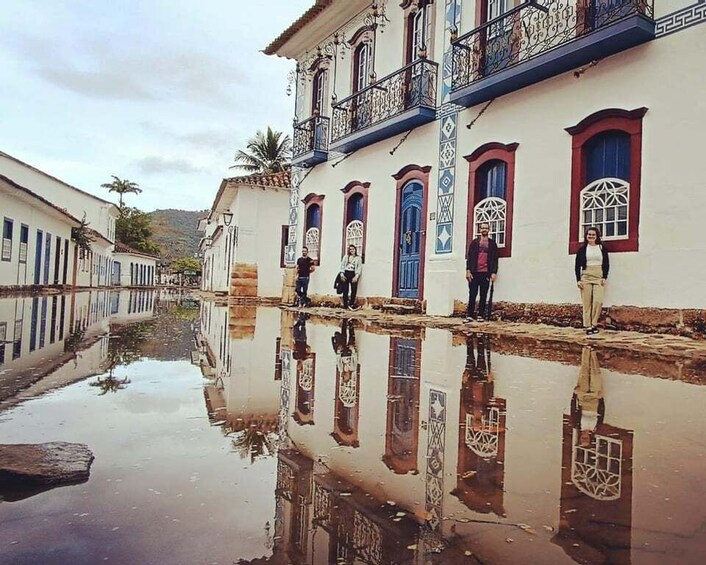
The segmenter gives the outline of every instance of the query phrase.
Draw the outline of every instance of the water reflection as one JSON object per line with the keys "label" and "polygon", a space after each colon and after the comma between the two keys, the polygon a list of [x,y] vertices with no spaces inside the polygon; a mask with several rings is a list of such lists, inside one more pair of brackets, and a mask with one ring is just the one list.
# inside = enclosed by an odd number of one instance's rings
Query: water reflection
{"label": "water reflection", "polygon": [[491,362],[491,349],[490,336],[470,334],[466,338],[466,361],[461,383],[459,449],[456,490],[452,491],[469,509],[482,513],[493,513],[501,517],[507,516],[503,504],[504,494],[506,417],[506,400],[495,396],[494,389],[494,379]]}
{"label": "water reflection", "polygon": [[[620,359],[613,351],[608,356],[611,371],[599,369],[599,352],[586,348],[578,359],[567,352],[541,350],[542,361],[533,357],[533,342],[476,334],[453,336],[442,330],[391,332],[351,319],[327,320],[284,312],[278,334],[274,327],[267,353],[258,348],[261,365],[273,354],[271,382],[278,384],[279,413],[274,556],[295,563],[361,562],[365,563],[466,562],[470,553],[489,563],[630,562],[652,542],[647,532],[662,529],[665,549],[675,542],[672,526],[648,494],[636,502],[633,493],[633,429],[659,442],[644,445],[641,462],[646,470],[643,491],[658,483],[666,498],[689,504],[688,484],[706,469],[701,458],[694,469],[682,464],[679,477],[687,483],[675,482],[673,468],[653,464],[663,450],[697,441],[703,454],[704,445],[689,416],[646,417],[642,406],[661,393],[691,404],[705,399],[702,388],[652,377],[619,373]],[[641,528],[635,529],[633,506],[645,507]],[[696,533],[699,519],[684,519]],[[261,332],[259,310],[255,333]],[[638,362],[631,352],[630,367]],[[240,383],[253,377],[243,373]]]}
{"label": "water reflection", "polygon": [[[19,401],[23,397],[30,397],[52,388],[66,385],[113,368],[112,354],[114,350],[109,343],[110,331],[120,326],[151,318],[154,312],[155,294],[150,290],[136,290],[122,291],[100,290],[52,296],[5,298],[0,299],[0,401],[5,405]],[[121,386],[109,378],[100,385],[106,390]]]}
{"label": "water reflection", "polygon": [[604,381],[595,349],[586,346],[582,352],[578,382],[571,399],[571,412],[563,418],[562,466],[562,485],[559,530],[553,541],[562,547],[569,556],[580,562],[631,563],[633,445],[633,431],[606,423],[606,402],[604,396]]}

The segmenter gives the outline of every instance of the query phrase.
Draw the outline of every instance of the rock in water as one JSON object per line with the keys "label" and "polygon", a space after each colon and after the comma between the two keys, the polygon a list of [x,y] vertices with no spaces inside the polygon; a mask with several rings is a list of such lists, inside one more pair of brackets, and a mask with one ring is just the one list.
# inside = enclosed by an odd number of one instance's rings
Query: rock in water
{"label": "rock in water", "polygon": [[55,485],[75,483],[86,481],[89,477],[91,463],[94,459],[93,454],[86,445],[66,442],[51,442],[40,444],[0,444],[0,483]]}

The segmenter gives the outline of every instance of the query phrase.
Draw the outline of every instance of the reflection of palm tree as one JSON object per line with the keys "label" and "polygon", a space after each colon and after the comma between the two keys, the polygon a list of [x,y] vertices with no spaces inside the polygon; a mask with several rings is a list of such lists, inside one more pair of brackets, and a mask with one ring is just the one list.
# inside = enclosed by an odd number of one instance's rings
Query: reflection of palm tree
{"label": "reflection of palm tree", "polygon": [[111,370],[111,374],[105,378],[97,377],[96,381],[90,382],[90,386],[100,387],[101,391],[98,395],[104,395],[110,392],[116,392],[119,390],[125,389],[131,381],[127,377],[120,379],[112,376],[112,368]]}
{"label": "reflection of palm tree", "polygon": [[275,449],[273,433],[265,433],[254,427],[250,427],[238,433],[238,434],[232,441],[233,448],[238,451],[243,459],[250,457],[251,464],[259,457],[273,456]]}

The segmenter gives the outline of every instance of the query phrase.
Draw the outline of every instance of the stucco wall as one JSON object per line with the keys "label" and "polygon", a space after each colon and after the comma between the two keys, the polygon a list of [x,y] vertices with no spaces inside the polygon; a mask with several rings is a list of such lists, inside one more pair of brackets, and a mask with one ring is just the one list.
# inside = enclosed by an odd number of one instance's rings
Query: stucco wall
{"label": "stucco wall", "polygon": [[[604,304],[646,307],[703,308],[706,303],[701,290],[704,267],[698,259],[705,252],[699,215],[691,212],[705,207],[706,199],[697,165],[701,152],[700,133],[706,120],[702,75],[694,72],[706,47],[705,27],[696,25],[604,59],[577,78],[570,72],[497,98],[470,130],[464,127],[477,117],[483,105],[461,110],[458,119],[456,154],[453,253],[435,254],[436,223],[429,216],[437,212],[440,120],[415,129],[393,155],[389,155],[402,136],[396,136],[363,148],[333,167],[340,156],[330,154],[330,161],[316,166],[299,187],[299,199],[310,193],[325,195],[323,204],[321,264],[311,279],[310,294],[331,294],[330,288],[341,254],[343,199],[340,189],[353,180],[369,182],[366,259],[359,289],[360,296],[392,296],[395,205],[395,182],[391,176],[407,164],[432,166],[427,193],[425,291],[429,313],[450,314],[455,300],[467,300],[467,286],[464,280],[469,166],[463,158],[487,142],[518,143],[515,168],[512,257],[501,259],[495,298],[503,301],[533,303],[563,303],[580,301],[573,276],[573,255],[568,254],[571,174],[571,137],[565,130],[598,110],[649,108],[643,119],[639,251],[614,253]],[[378,34],[375,66],[378,78],[402,66],[403,27],[400,8],[388,3],[388,22],[383,34]],[[348,50],[337,63],[336,88],[339,100],[350,93],[351,54]],[[444,2],[435,2],[436,18],[433,59],[440,62],[449,37],[442,38]],[[305,82],[297,119],[306,119],[310,112],[310,82]],[[475,12],[473,4],[464,4],[461,34],[474,28]],[[657,5],[657,18],[687,5],[688,1]],[[304,206],[300,204],[296,248],[301,249],[304,227]]]}
{"label": "stucco wall", "polygon": [[[74,243],[70,241],[71,235],[71,226],[67,220],[60,219],[58,213],[49,213],[47,207],[43,205],[33,206],[12,196],[14,189],[3,184],[0,188],[0,221],[6,218],[13,220],[13,235],[10,261],[0,261],[0,286],[31,285],[35,283],[38,229],[42,231],[41,259],[39,267],[39,284],[43,284],[47,279],[47,284],[55,284],[55,262],[57,250],[57,237],[61,238],[59,249],[59,273],[58,284],[64,284],[64,264],[68,260],[66,284],[72,284],[73,260]],[[28,239],[26,257],[26,263],[20,264],[20,238],[22,224],[28,226]],[[51,233],[51,243],[48,268],[48,278],[45,279],[46,253],[46,235]],[[68,256],[65,252],[65,243],[69,241]]]}

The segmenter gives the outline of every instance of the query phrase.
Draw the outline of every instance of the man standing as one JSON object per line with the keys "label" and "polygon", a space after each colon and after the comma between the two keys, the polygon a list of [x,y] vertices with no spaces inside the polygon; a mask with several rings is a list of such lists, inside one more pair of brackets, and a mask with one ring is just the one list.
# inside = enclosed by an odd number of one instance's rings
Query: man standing
{"label": "man standing", "polygon": [[310,274],[315,270],[314,262],[311,257],[308,256],[308,249],[305,245],[302,249],[302,255],[297,261],[297,275],[295,291],[298,297],[297,303],[296,305],[303,307],[309,306],[310,302],[307,295],[310,278]]}
{"label": "man standing", "polygon": [[[484,222],[479,225],[480,235],[472,241],[469,247],[466,260],[466,276],[469,286],[469,297],[466,321],[474,320],[483,321],[486,311],[487,294],[490,283],[496,280],[498,265],[498,247],[494,240],[488,237],[490,229],[489,224]],[[479,289],[480,293],[478,317],[475,313],[475,302]]]}

